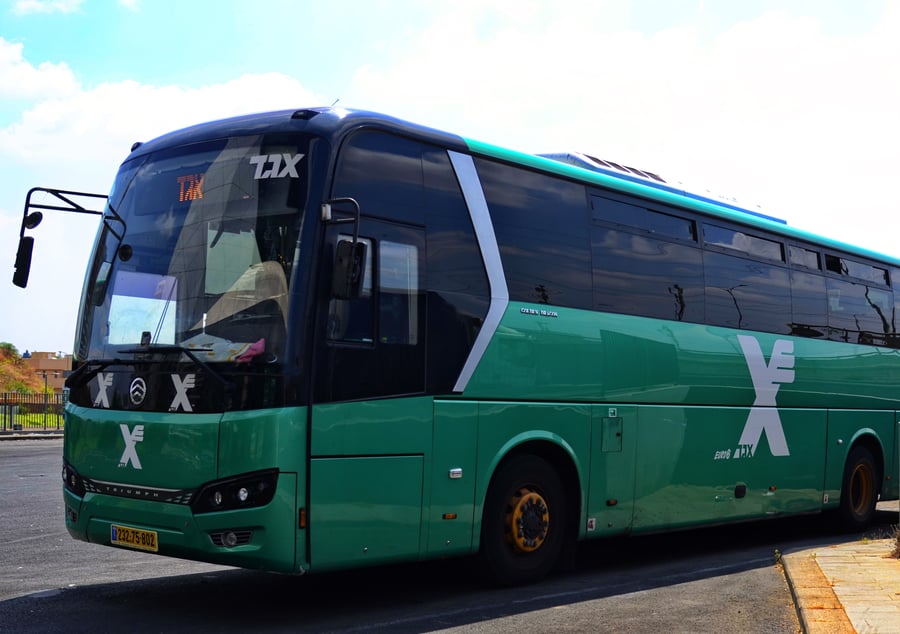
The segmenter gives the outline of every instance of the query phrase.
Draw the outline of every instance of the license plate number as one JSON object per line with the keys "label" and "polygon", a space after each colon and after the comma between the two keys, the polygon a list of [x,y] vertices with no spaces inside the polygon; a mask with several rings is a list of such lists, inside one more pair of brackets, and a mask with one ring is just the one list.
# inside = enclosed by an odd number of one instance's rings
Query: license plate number
{"label": "license plate number", "polygon": [[111,544],[152,552],[158,552],[158,537],[157,532],[139,529],[118,525],[111,525],[110,530]]}

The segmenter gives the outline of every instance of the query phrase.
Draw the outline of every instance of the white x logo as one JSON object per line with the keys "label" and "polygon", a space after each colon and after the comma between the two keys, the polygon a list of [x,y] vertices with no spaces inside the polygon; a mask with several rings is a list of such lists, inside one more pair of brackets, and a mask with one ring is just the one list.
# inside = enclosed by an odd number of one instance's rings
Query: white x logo
{"label": "white x logo", "polygon": [[136,443],[144,441],[144,425],[137,425],[131,431],[126,424],[120,424],[120,428],[125,444],[125,448],[119,462],[119,467],[126,467],[130,461],[134,469],[143,469],[136,451]]}
{"label": "white x logo", "polygon": [[195,374],[187,374],[182,381],[180,376],[172,373],[171,377],[176,391],[176,394],[169,408],[169,411],[176,411],[180,408],[187,412],[192,412],[192,407],[187,395],[187,390],[191,389],[195,387]]}
{"label": "white x logo", "polygon": [[93,402],[94,407],[110,408],[108,397],[107,388],[112,385],[114,376],[113,373],[98,373],[97,376],[98,392]]}

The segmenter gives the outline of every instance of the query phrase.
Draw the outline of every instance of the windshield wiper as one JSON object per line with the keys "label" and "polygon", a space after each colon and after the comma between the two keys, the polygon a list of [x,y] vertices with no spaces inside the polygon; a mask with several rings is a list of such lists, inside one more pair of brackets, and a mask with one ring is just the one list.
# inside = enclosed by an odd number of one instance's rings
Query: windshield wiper
{"label": "windshield wiper", "polygon": [[[86,384],[100,372],[110,365],[115,365],[125,363],[125,361],[118,359],[99,359],[97,360],[90,360],[85,362],[68,376],[65,381],[65,387],[71,390],[79,388]],[[87,368],[93,368],[89,372]]]}
{"label": "windshield wiper", "polygon": [[[119,350],[118,353],[131,354],[167,354],[176,353],[183,354],[199,366],[207,373],[219,382],[228,393],[234,389],[234,384],[215,370],[205,361],[196,356],[193,352],[208,352],[213,349],[207,348],[193,348],[193,349],[171,344],[154,344],[150,343],[136,348]],[[132,362],[150,362],[146,360],[136,359]]]}

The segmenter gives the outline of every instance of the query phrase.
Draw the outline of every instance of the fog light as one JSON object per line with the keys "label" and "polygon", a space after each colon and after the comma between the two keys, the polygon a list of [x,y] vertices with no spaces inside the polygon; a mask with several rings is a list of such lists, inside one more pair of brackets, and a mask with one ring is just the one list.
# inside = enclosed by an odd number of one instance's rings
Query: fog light
{"label": "fog light", "polygon": [[213,504],[216,506],[220,506],[221,505],[223,500],[223,496],[221,492],[219,491],[215,491],[212,497]]}
{"label": "fog light", "polygon": [[237,545],[238,539],[235,533],[231,531],[229,531],[223,534],[222,541],[224,546],[231,548]]}
{"label": "fog light", "polygon": [[249,492],[246,487],[242,487],[237,491],[237,496],[240,502],[246,502],[249,497]]}

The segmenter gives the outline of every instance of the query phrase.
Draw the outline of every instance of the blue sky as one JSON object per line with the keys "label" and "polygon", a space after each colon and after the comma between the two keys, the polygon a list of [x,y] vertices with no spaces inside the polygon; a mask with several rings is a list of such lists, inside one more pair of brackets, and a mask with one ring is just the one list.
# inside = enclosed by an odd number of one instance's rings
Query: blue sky
{"label": "blue sky", "polygon": [[131,143],[200,121],[253,111],[332,104],[376,110],[471,137],[527,151],[577,150],[633,165],[752,203],[798,227],[900,257],[900,245],[893,235],[895,174],[900,164],[900,3],[877,0],[746,0],[739,2],[704,0],[497,0],[340,2],[205,0],[9,0],[0,2],[0,270],[0,338],[23,350],[71,351],[81,279],[96,225],[92,218],[48,215],[36,235],[35,262],[28,290],[10,283],[25,193],[34,185],[106,192]]}

